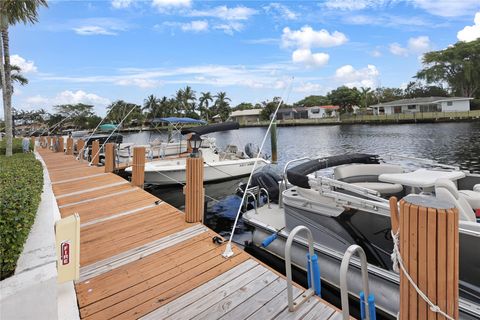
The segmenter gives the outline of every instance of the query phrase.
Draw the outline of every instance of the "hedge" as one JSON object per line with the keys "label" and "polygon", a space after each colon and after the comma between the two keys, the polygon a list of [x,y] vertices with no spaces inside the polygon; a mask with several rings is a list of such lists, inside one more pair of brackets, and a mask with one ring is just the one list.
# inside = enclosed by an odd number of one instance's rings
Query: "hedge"
{"label": "hedge", "polygon": [[21,153],[17,153],[10,157],[0,156],[0,256],[0,280],[10,276],[14,273],[19,255],[20,255],[34,221],[40,200],[43,187],[43,171],[41,163],[36,159],[32,153],[25,154]]}
{"label": "hedge", "polygon": [[[21,153],[23,152],[22,143],[22,138],[14,138],[13,141],[12,149],[12,153]],[[3,137],[1,142],[0,140],[0,155],[5,155],[6,151],[6,137],[4,137]],[[30,145],[30,150],[33,150],[33,147],[31,142]]]}

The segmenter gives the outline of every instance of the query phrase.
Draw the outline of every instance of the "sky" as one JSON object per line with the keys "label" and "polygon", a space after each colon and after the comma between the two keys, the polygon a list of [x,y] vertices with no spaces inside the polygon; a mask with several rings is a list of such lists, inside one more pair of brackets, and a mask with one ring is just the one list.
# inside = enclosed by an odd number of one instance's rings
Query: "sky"
{"label": "sky", "polygon": [[242,102],[258,103],[280,95],[290,104],[309,95],[323,95],[341,85],[361,87],[404,87],[422,67],[421,58],[424,52],[443,49],[459,41],[472,41],[480,36],[480,0],[335,0],[313,1],[275,1],[124,0],[70,1],[49,1],[49,7],[40,9],[39,22],[33,25],[17,25],[10,28],[10,51],[13,63],[21,67],[29,82],[26,86],[15,86],[13,106],[18,109],[30,110],[42,108],[52,112],[54,104],[81,103],[93,104],[97,113],[104,116],[107,104],[119,99],[141,104],[148,95],[172,97],[178,89],[190,85],[200,97],[201,92],[210,91],[213,95],[224,90],[234,106]]}

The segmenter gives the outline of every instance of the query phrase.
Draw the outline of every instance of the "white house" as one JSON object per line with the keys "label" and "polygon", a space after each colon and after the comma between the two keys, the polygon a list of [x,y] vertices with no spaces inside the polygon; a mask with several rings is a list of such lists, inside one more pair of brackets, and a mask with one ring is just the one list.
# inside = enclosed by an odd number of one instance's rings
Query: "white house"
{"label": "white house", "polygon": [[246,110],[241,110],[235,111],[230,114],[229,120],[241,123],[258,123],[260,120],[260,116],[262,109],[250,109]]}
{"label": "white house", "polygon": [[461,97],[421,97],[423,98],[404,99],[373,105],[371,107],[375,115],[384,114],[416,113],[417,112],[453,112],[470,111],[470,100],[473,98]]}
{"label": "white house", "polygon": [[332,117],[336,117],[339,106],[327,105],[323,105],[325,106],[315,106],[308,108],[308,118],[311,119],[319,118]]}

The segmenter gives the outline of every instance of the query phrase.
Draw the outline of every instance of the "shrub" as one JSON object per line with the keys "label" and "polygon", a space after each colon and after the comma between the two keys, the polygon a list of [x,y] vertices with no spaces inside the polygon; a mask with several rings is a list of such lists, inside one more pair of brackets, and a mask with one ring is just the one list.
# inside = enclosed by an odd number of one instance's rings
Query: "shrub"
{"label": "shrub", "polygon": [[27,154],[19,153],[10,157],[0,156],[0,253],[0,279],[3,279],[13,274],[19,256],[23,249],[24,244],[33,225],[40,200],[43,186],[43,170],[40,162],[36,160],[32,153]]}
{"label": "shrub", "polygon": [[[22,145],[22,138],[14,138],[13,141],[12,149],[12,153],[21,153],[23,152]],[[0,155],[5,155],[6,151],[6,137],[3,137],[2,141],[0,141]],[[30,150],[33,150],[33,147],[31,142],[30,145]]]}

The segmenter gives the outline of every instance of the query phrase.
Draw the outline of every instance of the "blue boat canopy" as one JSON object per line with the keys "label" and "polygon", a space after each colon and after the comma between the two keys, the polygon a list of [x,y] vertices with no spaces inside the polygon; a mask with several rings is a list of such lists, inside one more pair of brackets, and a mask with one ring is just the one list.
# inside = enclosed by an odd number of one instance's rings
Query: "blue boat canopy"
{"label": "blue boat canopy", "polygon": [[165,122],[174,124],[177,123],[198,124],[206,124],[207,122],[205,121],[191,118],[183,117],[169,117],[165,118],[155,118],[151,121],[154,123],[156,123]]}

